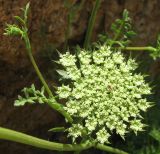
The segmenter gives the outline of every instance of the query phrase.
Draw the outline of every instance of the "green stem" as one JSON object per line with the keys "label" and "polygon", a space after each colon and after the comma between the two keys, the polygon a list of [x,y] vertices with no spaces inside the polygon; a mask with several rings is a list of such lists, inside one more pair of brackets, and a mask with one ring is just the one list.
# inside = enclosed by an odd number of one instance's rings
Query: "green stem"
{"label": "green stem", "polygon": [[114,148],[101,144],[97,144],[95,147],[95,148],[105,151],[117,154],[128,154],[128,153],[118,149]]}
{"label": "green stem", "polygon": [[69,36],[70,36],[71,26],[71,22],[70,11],[69,14],[67,16],[67,28],[65,34],[65,38],[64,51],[68,50],[67,49]]}
{"label": "green stem", "polygon": [[118,32],[118,34],[117,32],[113,39],[112,43],[110,45],[111,47],[114,43],[119,37],[122,31],[122,29],[124,25],[125,21],[123,21],[120,26]]}
{"label": "green stem", "polygon": [[96,0],[94,7],[92,11],[91,16],[89,20],[89,22],[86,35],[84,43],[84,48],[88,49],[92,34],[93,29],[94,27],[96,16],[97,13],[100,5],[101,0]]}
{"label": "green stem", "polygon": [[8,129],[0,127],[0,139],[12,141],[28,145],[35,147],[41,148],[44,149],[60,151],[76,151],[88,149],[92,147],[93,145],[94,144],[87,143],[75,145],[76,144],[71,145],[73,144],[64,144],[53,142],[48,141],[41,139],[22,133]]}
{"label": "green stem", "polygon": [[129,154],[125,152],[118,149],[117,149],[107,146],[100,144],[95,145],[95,143],[86,142],[81,144],[64,144],[53,142],[48,141],[35,137],[22,133],[12,130],[0,127],[0,139],[17,142],[20,143],[28,145],[35,147],[49,150],[64,151],[80,151],[88,149],[92,147],[94,147],[98,149],[110,152],[117,154]]}
{"label": "green stem", "polygon": [[[120,26],[118,33],[117,32],[113,39],[113,41],[116,41],[119,37],[121,33],[124,23],[124,20],[123,22]],[[112,46],[112,45],[111,44],[111,46]]]}
{"label": "green stem", "polygon": [[57,102],[52,93],[46,82],[39,69],[32,54],[32,51],[30,42],[27,32],[27,28],[25,31],[24,37],[23,37],[25,41],[26,46],[28,55],[33,66],[39,78],[47,92],[50,98],[51,96],[52,100],[53,101],[48,101],[46,102],[49,106],[63,115],[68,121],[68,122],[72,123],[73,120],[69,114],[64,110],[62,105]]}
{"label": "green stem", "polygon": [[148,51],[155,52],[157,49],[153,47],[149,46],[145,47],[120,47],[119,49],[123,50],[136,51]]}
{"label": "green stem", "polygon": [[39,78],[47,92],[50,97],[54,97],[51,91],[46,82],[39,69],[32,54],[32,51],[29,39],[27,33],[26,33],[24,38],[26,45],[28,55],[33,66]]}

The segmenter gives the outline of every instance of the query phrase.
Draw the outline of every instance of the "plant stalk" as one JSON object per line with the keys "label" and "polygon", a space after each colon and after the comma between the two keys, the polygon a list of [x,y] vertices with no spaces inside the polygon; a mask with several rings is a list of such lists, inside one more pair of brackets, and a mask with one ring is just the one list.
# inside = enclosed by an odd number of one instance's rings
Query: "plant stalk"
{"label": "plant stalk", "polygon": [[95,148],[105,151],[117,154],[128,154],[128,153],[118,149],[114,148],[101,144],[97,144],[95,147]]}
{"label": "plant stalk", "polygon": [[[122,31],[123,26],[125,22],[123,20],[123,22],[120,26],[118,33],[114,36],[113,41],[113,42],[117,40],[119,37]],[[113,45],[112,43],[111,46]]]}
{"label": "plant stalk", "polygon": [[39,78],[47,92],[50,98],[52,98],[52,102],[50,101],[45,102],[52,108],[62,114],[68,121],[68,122],[72,123],[73,120],[69,114],[64,110],[62,105],[57,102],[52,93],[45,80],[38,67],[32,54],[32,51],[30,42],[27,32],[27,28],[25,31],[24,37],[23,37],[25,41],[26,46],[28,55],[33,66]]}
{"label": "plant stalk", "polygon": [[107,146],[100,144],[95,145],[95,143],[86,142],[81,144],[65,144],[48,141],[35,137],[22,133],[12,130],[0,127],[0,139],[5,140],[12,141],[28,145],[35,147],[36,147],[49,150],[64,151],[80,151],[88,149],[92,147],[94,147],[98,149],[110,152],[117,154],[129,154],[125,152],[118,149],[117,149]]}
{"label": "plant stalk", "polygon": [[73,144],[64,144],[48,141],[41,139],[39,139],[39,138],[24,134],[25,133],[22,133],[8,129],[0,127],[0,139],[12,141],[28,145],[35,147],[41,148],[44,149],[60,151],[76,151],[88,149],[92,147],[93,145],[94,144],[87,143],[75,145],[76,144],[71,145]]}
{"label": "plant stalk", "polygon": [[122,25],[120,25],[118,33],[117,32],[113,39],[112,43],[110,45],[111,47],[114,43],[119,37],[122,32],[122,29],[124,25],[125,21],[122,21],[124,22],[120,24]]}
{"label": "plant stalk", "polygon": [[67,28],[65,34],[65,38],[64,51],[66,51],[68,46],[68,40],[70,35],[71,29],[71,21],[70,12],[67,16]]}
{"label": "plant stalk", "polygon": [[155,52],[157,49],[153,47],[149,46],[145,47],[120,47],[119,49],[123,50],[132,51],[148,51]]}
{"label": "plant stalk", "polygon": [[95,22],[96,16],[97,13],[100,6],[101,0],[96,0],[94,7],[92,11],[91,16],[89,20],[89,22],[86,35],[84,43],[84,48],[87,49],[88,49],[92,35],[93,30]]}
{"label": "plant stalk", "polygon": [[28,55],[33,66],[37,74],[45,89],[50,97],[54,97],[51,91],[46,82],[39,69],[32,54],[32,51],[29,39],[27,33],[26,33],[24,38],[27,50]]}

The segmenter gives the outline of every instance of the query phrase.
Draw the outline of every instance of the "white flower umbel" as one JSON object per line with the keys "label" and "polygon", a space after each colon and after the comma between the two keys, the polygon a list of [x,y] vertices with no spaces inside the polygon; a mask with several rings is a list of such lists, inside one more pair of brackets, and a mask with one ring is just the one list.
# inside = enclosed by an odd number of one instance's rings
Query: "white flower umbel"
{"label": "white flower umbel", "polygon": [[111,51],[110,47],[104,45],[93,51],[94,52],[89,52],[84,50],[80,51],[77,56],[72,55],[68,52],[60,57],[60,62],[64,67],[67,74],[70,78],[70,85],[59,87],[57,93],[59,96],[59,98],[64,98],[67,100],[65,109],[72,117],[75,121],[72,125],[68,130],[69,136],[74,140],[79,137],[82,136],[82,132],[89,136],[100,143],[107,143],[110,136],[114,130],[123,138],[124,138],[127,132],[134,131],[136,134],[138,131],[142,131],[144,126],[141,121],[141,111],[145,111],[152,105],[146,100],[145,96],[151,94],[151,89],[147,83],[146,84],[143,75],[134,73],[136,68],[137,68],[137,64],[134,59],[129,58],[127,61],[120,51]]}

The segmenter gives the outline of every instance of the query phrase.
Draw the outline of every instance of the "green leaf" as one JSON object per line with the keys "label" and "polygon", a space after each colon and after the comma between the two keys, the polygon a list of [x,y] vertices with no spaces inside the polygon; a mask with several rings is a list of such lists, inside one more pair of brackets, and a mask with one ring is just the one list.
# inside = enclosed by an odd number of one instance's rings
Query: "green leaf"
{"label": "green leaf", "polygon": [[160,143],[160,131],[156,129],[154,129],[148,134],[151,136]]}
{"label": "green leaf", "polygon": [[41,94],[44,95],[45,89],[43,86],[41,89]]}
{"label": "green leaf", "polygon": [[160,57],[160,33],[158,36],[157,43],[156,50],[157,51],[153,52],[153,58],[155,59]]}
{"label": "green leaf", "polygon": [[41,104],[43,104],[45,102],[41,99],[43,98],[38,98],[38,102]]}
{"label": "green leaf", "polygon": [[124,9],[122,18],[123,18],[124,21],[128,22],[130,20],[129,13],[127,9]]}
{"label": "green leaf", "polygon": [[116,19],[114,23],[111,26],[111,30],[112,30],[114,35],[113,39],[109,39],[111,40],[113,40],[108,42],[108,43],[110,42],[111,44],[110,43],[111,47],[114,43],[115,45],[115,41],[122,42],[118,44],[120,44],[124,46],[127,46],[130,42],[130,41],[136,34],[132,29],[131,20],[129,16],[129,12],[125,9],[123,12],[122,19]]}
{"label": "green leaf", "polygon": [[41,89],[41,91],[37,90],[36,89],[33,83],[30,88],[25,88],[21,91],[24,93],[24,97],[20,96],[17,97],[19,98],[15,101],[14,105],[17,106],[22,106],[26,104],[26,103],[33,104],[36,102],[40,103],[41,104],[46,102],[44,101],[48,101],[44,94],[45,90],[43,86]]}
{"label": "green leaf", "polygon": [[130,37],[136,36],[136,33],[135,32],[131,30],[131,31],[126,32],[126,34],[129,38]]}
{"label": "green leaf", "polygon": [[12,24],[14,25],[7,24],[7,26],[6,26],[4,35],[13,36],[19,36],[19,35],[23,37],[23,33],[24,34],[20,27],[16,26],[18,25]]}
{"label": "green leaf", "polygon": [[65,130],[65,128],[63,127],[54,127],[56,128],[52,128],[47,131],[51,132],[64,132]]}
{"label": "green leaf", "polygon": [[34,92],[36,90],[34,84],[32,84],[31,87],[31,88]]}
{"label": "green leaf", "polygon": [[27,22],[28,14],[30,6],[30,3],[27,3],[25,8],[24,11],[24,19],[26,25]]}
{"label": "green leaf", "polygon": [[25,24],[24,20],[20,17],[18,16],[14,16],[15,19],[19,22],[23,24]]}
{"label": "green leaf", "polygon": [[156,48],[151,47],[153,48],[152,49],[150,55],[154,60],[160,57],[160,35],[158,35],[157,43]]}

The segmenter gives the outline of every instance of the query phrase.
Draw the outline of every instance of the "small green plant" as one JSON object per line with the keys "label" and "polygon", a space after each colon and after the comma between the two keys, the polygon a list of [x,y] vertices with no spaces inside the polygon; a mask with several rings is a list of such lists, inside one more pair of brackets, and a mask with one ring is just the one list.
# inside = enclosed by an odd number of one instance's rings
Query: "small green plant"
{"label": "small green plant", "polygon": [[[155,58],[159,57],[160,47],[159,39],[158,39],[156,48],[152,47],[128,47],[130,40],[135,33],[132,30],[128,13],[125,9],[122,20],[118,20],[112,25],[112,29],[114,32],[114,39],[104,37],[102,38],[103,44],[96,44],[95,47],[88,49],[96,14],[101,0],[97,0],[94,7],[84,45],[85,49],[77,48],[75,56],[69,52],[60,55],[60,59],[57,63],[63,67],[63,70],[56,71],[60,74],[62,82],[68,80],[62,86],[58,87],[56,93],[57,96],[54,96],[39,69],[32,54],[32,50],[28,34],[27,19],[29,7],[29,2],[23,10],[24,17],[17,16],[14,18],[19,21],[19,25],[7,25],[5,31],[5,35],[12,36],[20,36],[25,42],[27,53],[39,78],[41,81],[43,86],[41,90],[37,90],[33,84],[30,88],[23,88],[23,96],[19,96],[15,102],[15,106],[22,106],[28,103],[32,104],[37,102],[41,103],[45,103],[58,112],[63,115],[68,125],[67,127],[61,127],[53,128],[49,130],[55,132],[60,131],[64,131],[68,133],[67,137],[72,139],[72,144],[67,144],[57,143],[44,140],[18,132],[0,127],[0,139],[3,139],[17,142],[45,149],[61,151],[74,151],[79,152],[92,147],[112,153],[123,154],[127,154],[127,152],[113,148],[106,144],[110,144],[110,137],[115,132],[124,139],[127,134],[132,131],[134,131],[136,135],[139,131],[144,131],[145,124],[143,124],[143,119],[141,112],[146,112],[148,108],[152,106],[152,103],[148,102],[146,96],[151,95],[151,88],[145,81],[145,76],[139,73],[134,72],[138,66],[135,60],[130,57],[127,59],[121,52],[121,50],[145,50],[150,51],[151,56]],[[64,106],[57,102],[61,99],[66,99],[66,105]]]}

